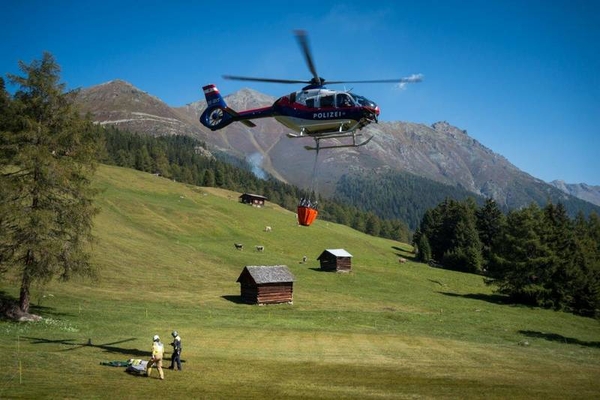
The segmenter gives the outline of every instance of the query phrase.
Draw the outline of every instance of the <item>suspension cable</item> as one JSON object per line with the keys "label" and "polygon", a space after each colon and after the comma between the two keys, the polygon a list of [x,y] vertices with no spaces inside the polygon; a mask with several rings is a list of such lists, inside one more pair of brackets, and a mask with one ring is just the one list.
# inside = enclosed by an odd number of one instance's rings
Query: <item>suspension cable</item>
{"label": "suspension cable", "polygon": [[310,197],[314,193],[315,198],[313,203],[317,204],[316,203],[317,201],[318,183],[317,174],[318,166],[319,144],[319,139],[315,139],[316,143],[315,157],[314,162],[311,181],[311,192],[309,195]]}

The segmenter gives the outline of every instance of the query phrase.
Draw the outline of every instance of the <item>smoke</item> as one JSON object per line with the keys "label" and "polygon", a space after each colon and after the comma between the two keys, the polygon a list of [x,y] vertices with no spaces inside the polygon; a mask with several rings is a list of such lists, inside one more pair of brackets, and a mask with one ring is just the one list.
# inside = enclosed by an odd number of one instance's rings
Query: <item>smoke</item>
{"label": "smoke", "polygon": [[256,153],[253,153],[247,157],[247,162],[250,164],[252,172],[254,173],[254,175],[261,179],[265,180],[267,179],[267,175],[265,171],[261,168],[263,157],[259,152],[254,152]]}
{"label": "smoke", "polygon": [[424,77],[424,75],[419,73],[420,74],[413,74],[407,77],[402,78],[399,83],[395,85],[396,88],[400,90],[405,90],[407,86],[408,83],[417,83],[422,81]]}

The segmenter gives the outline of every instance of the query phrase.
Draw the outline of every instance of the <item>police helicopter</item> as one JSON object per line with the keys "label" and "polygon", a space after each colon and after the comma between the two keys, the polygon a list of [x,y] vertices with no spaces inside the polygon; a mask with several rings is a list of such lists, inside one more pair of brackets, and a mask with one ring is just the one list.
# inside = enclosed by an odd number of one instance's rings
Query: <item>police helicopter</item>
{"label": "police helicopter", "polygon": [[[295,132],[286,134],[291,138],[311,137],[315,140],[316,146],[304,146],[308,150],[316,150],[328,148],[357,147],[367,144],[374,136],[360,142],[357,137],[363,135],[358,131],[373,122],[377,123],[380,110],[376,103],[364,97],[349,91],[339,91],[327,89],[324,84],[361,83],[413,83],[422,81],[421,75],[414,75],[409,77],[394,79],[351,81],[327,81],[318,75],[309,46],[307,34],[300,30],[294,32],[312,76],[310,80],[297,80],[262,78],[224,75],[223,78],[233,80],[293,84],[308,84],[302,89],[281,97],[270,106],[261,108],[242,111],[236,111],[227,106],[217,87],[213,83],[203,87],[207,103],[207,107],[200,117],[200,122],[206,127],[214,131],[221,129],[234,122],[239,122],[249,127],[255,127],[254,119],[272,117]],[[320,146],[320,140],[338,138],[352,138],[351,143]]]}

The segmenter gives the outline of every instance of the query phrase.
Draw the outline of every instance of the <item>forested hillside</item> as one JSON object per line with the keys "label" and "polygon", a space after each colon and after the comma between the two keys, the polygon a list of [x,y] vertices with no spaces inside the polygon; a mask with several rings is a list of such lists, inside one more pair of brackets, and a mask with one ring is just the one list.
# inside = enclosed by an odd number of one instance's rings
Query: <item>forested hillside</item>
{"label": "forested hillside", "polygon": [[476,198],[478,202],[482,203],[484,199],[463,188],[444,184],[408,173],[388,171],[383,173],[344,175],[337,184],[334,198],[341,202],[353,205],[364,211],[371,211],[381,218],[386,219],[399,219],[406,222],[411,230],[416,230],[426,210],[434,207],[446,198],[461,200],[468,198]]}
{"label": "forested hillside", "polygon": [[[406,222],[412,231],[417,228],[426,210],[436,206],[447,198],[458,200],[473,198],[477,204],[483,204],[485,198],[477,195],[463,187],[444,184],[406,172],[387,171],[381,172],[346,174],[337,183],[334,198],[339,201],[352,205],[362,210],[374,212],[378,217],[385,219],[399,219]],[[548,202],[561,203],[570,217],[575,217],[580,211],[587,217],[593,212],[600,213],[600,207],[574,197],[562,197],[558,198],[549,194],[544,195],[541,191],[528,190],[529,194],[539,207],[544,207]],[[524,187],[514,192],[514,196],[520,196],[521,191],[528,189]],[[503,212],[511,211],[509,207],[498,205]]]}
{"label": "forested hillside", "polygon": [[378,216],[373,212],[350,205],[342,201],[326,199],[270,177],[263,179],[257,177],[249,164],[226,154],[210,154],[206,148],[205,144],[189,137],[181,136],[172,136],[156,137],[131,133],[112,127],[105,127],[96,126],[96,135],[106,150],[99,158],[102,163],[132,168],[142,171],[152,173],[181,182],[202,186],[224,188],[240,192],[256,193],[266,196],[269,201],[290,210],[295,210],[301,198],[316,198],[319,205],[319,218],[348,225],[362,232],[405,242],[410,242],[410,232],[408,226],[399,218]]}
{"label": "forested hillside", "polygon": [[446,199],[435,207],[427,210],[414,236],[415,245],[418,250],[417,259],[443,268],[484,275],[487,283],[495,287],[498,292],[507,295],[515,302],[567,311],[586,316],[600,316],[600,219],[596,213],[591,213],[587,219],[581,212],[573,219],[569,217],[563,204],[548,203],[543,209],[533,203],[528,207],[503,214],[495,202],[489,198],[480,208],[470,199],[463,201]]}

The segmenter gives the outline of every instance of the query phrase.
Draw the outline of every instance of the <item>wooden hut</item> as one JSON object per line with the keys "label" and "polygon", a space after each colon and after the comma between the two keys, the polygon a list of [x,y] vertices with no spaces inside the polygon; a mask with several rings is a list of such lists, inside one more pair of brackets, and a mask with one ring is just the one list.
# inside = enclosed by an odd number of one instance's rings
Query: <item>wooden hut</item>
{"label": "wooden hut", "polygon": [[248,204],[258,207],[264,206],[265,203],[267,199],[266,197],[260,195],[247,193],[243,193],[239,198],[241,203]]}
{"label": "wooden hut", "polygon": [[343,249],[325,249],[317,259],[320,261],[320,265],[322,270],[326,271],[347,272],[351,272],[351,261],[352,255]]}
{"label": "wooden hut", "polygon": [[240,283],[241,297],[244,302],[250,304],[260,304],[293,303],[293,283],[295,278],[286,265],[277,265],[275,266],[246,266],[236,281]]}

